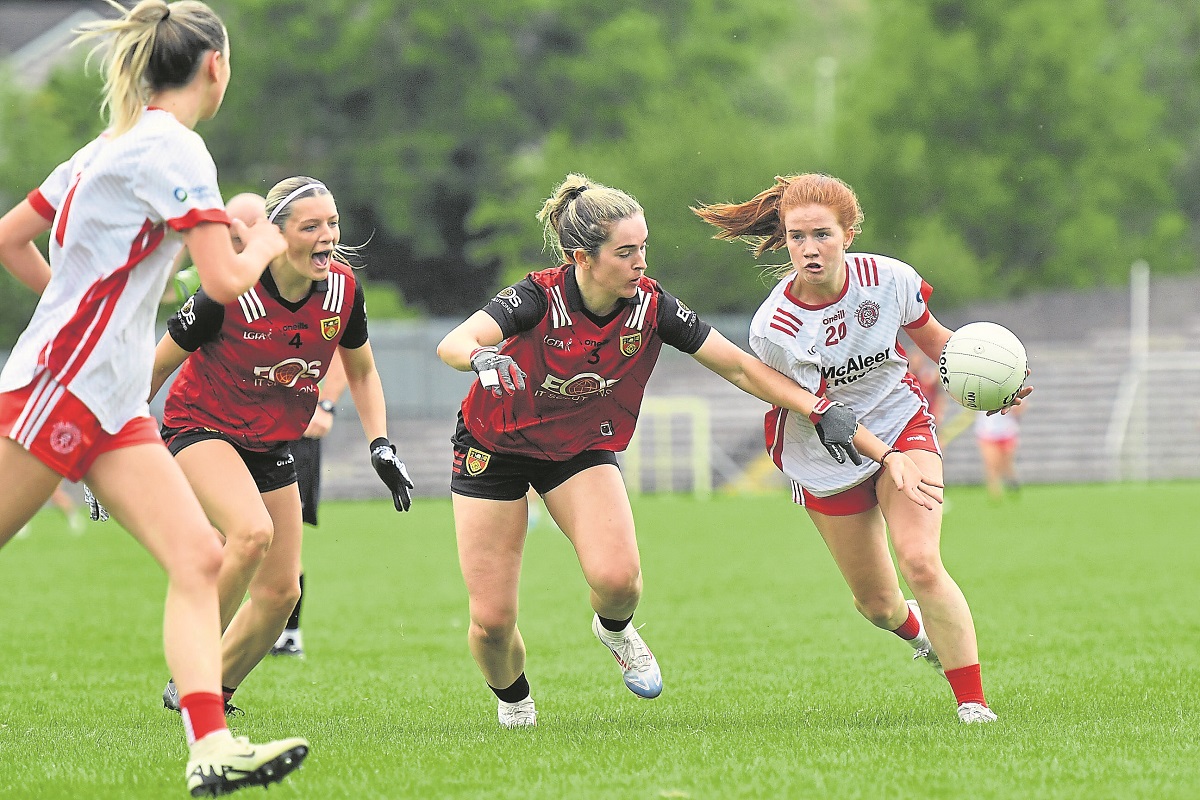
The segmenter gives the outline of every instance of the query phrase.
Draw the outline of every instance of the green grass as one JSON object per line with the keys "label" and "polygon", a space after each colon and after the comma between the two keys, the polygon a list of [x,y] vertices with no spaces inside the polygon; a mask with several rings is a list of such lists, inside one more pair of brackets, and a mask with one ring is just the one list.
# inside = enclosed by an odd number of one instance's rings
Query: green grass
{"label": "green grass", "polygon": [[[312,754],[301,771],[269,792],[273,800],[292,798],[1187,798],[1200,797],[1200,672],[1198,483],[1026,488],[1019,499],[993,507],[977,488],[954,488],[944,530],[944,560],[973,603],[988,695],[1001,720],[990,727],[960,727],[948,686],[895,639],[860,619],[831,560],[803,512],[778,495],[694,501],[674,496],[636,501],[646,592],[637,620],[662,665],[667,690],[654,702],[637,699],[622,686],[616,666],[590,633],[586,589],[569,543],[546,522],[529,537],[522,591],[522,629],[529,651],[528,673],[540,713],[537,730],[503,731],[495,723],[495,704],[465,647],[466,601],[457,562],[448,500],[420,500],[406,516],[381,503],[329,503],[306,543],[305,662],[268,658],[239,690],[236,729],[255,740],[302,733],[312,741]],[[37,517],[32,534],[5,547],[0,567],[0,798],[180,798],[185,751],[178,717],[160,708],[159,693],[167,676],[159,644],[164,580],[147,555],[111,522],[72,537],[55,511]]]}

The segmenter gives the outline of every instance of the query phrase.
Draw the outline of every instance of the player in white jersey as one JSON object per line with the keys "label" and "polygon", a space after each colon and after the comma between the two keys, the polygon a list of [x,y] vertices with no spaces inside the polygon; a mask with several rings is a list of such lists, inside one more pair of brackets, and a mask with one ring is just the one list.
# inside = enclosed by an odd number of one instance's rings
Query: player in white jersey
{"label": "player in white jersey", "polygon": [[974,425],[974,433],[984,468],[985,484],[990,498],[994,503],[1003,499],[1006,489],[1016,492],[1020,486],[1015,467],[1015,456],[1019,441],[1020,425],[1017,412],[1024,413],[1024,406],[1014,409],[1014,413],[1004,415],[977,413]]}
{"label": "player in white jersey", "polygon": [[[219,17],[202,2],[144,0],[118,18],[85,25],[79,39],[100,38],[106,70],[105,105],[110,123],[105,133],[83,148],[0,221],[0,261],[43,297],[0,376],[0,515],[0,545],[6,543],[52,493],[62,477],[85,481],[113,514],[165,569],[168,577],[163,646],[183,698],[185,730],[191,750],[185,780],[192,796],[211,796],[276,781],[297,767],[307,753],[308,743],[298,737],[255,746],[229,735],[222,701],[217,576],[221,561],[221,545],[183,474],[163,444],[147,406],[155,342],[154,321],[175,254],[186,243],[208,294],[227,303],[255,284],[269,261],[285,249],[284,237],[273,225],[233,226],[246,245],[241,255],[234,252],[211,157],[192,127],[217,113],[230,79],[228,35]],[[48,263],[33,242],[48,229],[52,233]]]}
{"label": "player in white jersey", "polygon": [[[942,511],[940,490],[929,489],[939,503],[910,503],[897,491],[895,475],[919,471],[933,488],[943,486],[940,450],[927,402],[897,340],[901,327],[924,353],[936,360],[951,333],[926,308],[932,290],[908,264],[885,256],[847,252],[864,218],[856,196],[847,184],[828,175],[806,174],[777,178],[774,186],[745,203],[708,205],[692,210],[719,229],[717,238],[748,241],[757,255],[786,246],[791,260],[751,324],[750,346],[762,360],[829,402],[854,408],[859,422],[891,447],[873,463],[836,463],[826,458],[818,424],[777,408],[767,415],[767,447],[778,467],[792,480],[794,499],[806,509],[850,587],[858,610],[873,624],[896,633],[947,677],[956,698],[959,718],[966,723],[994,721],[982,689],[974,625],[965,598],[942,564],[939,548]],[[889,535],[901,573],[916,598],[905,601],[889,551]],[[1032,390],[1025,388],[1014,403]]]}

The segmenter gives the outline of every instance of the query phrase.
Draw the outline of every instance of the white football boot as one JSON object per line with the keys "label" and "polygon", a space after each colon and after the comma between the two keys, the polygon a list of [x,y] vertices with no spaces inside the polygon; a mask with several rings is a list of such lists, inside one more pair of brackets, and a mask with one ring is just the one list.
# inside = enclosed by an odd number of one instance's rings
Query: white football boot
{"label": "white football boot", "polygon": [[944,674],[944,670],[938,657],[934,651],[926,633],[920,608],[916,600],[910,599],[905,602],[916,617],[920,626],[918,634],[914,639],[908,640],[910,645],[914,648],[914,660],[923,658],[940,674]]}
{"label": "white football boot", "polygon": [[292,738],[260,744],[252,744],[244,737],[232,737],[227,730],[212,732],[191,746],[191,753],[186,769],[187,788],[192,797],[214,797],[224,795],[248,786],[265,786],[281,780],[300,765],[310,751],[307,741],[302,738]]}
{"label": "white football boot", "polygon": [[628,624],[622,632],[607,631],[601,624],[598,615],[594,615],[592,629],[597,638],[608,648],[623,671],[624,684],[635,694],[646,699],[653,699],[661,694],[663,687],[661,672],[655,658],[635,628]]}
{"label": "white football boot", "polygon": [[502,700],[498,700],[498,719],[501,726],[509,729],[527,727],[533,727],[537,725],[537,714],[533,699],[529,696],[522,700],[512,703],[508,703]]}
{"label": "white football boot", "polygon": [[988,707],[980,703],[969,702],[958,705],[957,712],[960,721],[964,724],[989,723],[998,720],[997,715]]}

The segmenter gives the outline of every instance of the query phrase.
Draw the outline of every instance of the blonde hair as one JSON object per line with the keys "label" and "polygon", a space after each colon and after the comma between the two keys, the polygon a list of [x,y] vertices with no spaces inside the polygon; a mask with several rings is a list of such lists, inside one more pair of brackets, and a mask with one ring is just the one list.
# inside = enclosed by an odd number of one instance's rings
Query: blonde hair
{"label": "blonde hair", "polygon": [[696,215],[719,229],[713,238],[724,240],[740,240],[747,243],[757,259],[768,251],[778,250],[787,244],[783,218],[787,210],[806,205],[821,205],[831,210],[842,228],[848,232],[859,233],[864,216],[856,195],[850,185],[835,177],[818,172],[784,176],[776,176],[774,185],[748,201],[733,204],[719,203],[690,208]]}
{"label": "blonde hair", "polygon": [[580,248],[594,257],[608,237],[615,223],[634,215],[643,213],[643,209],[633,197],[622,191],[592,181],[584,175],[572,173],[568,175],[544,203],[536,218],[543,224],[544,245],[555,249],[563,264],[569,262],[568,254]]}
{"label": "blonde hair", "polygon": [[195,77],[202,62],[202,56],[209,51],[226,52],[227,34],[221,19],[204,3],[197,0],[180,0],[169,4],[163,0],[142,0],[130,10],[114,0],[104,0],[122,13],[122,17],[86,23],[77,28],[75,43],[102,38],[89,53],[89,59],[102,50],[105,78],[102,111],[108,120],[111,136],[118,136],[132,128],[137,122],[149,98],[158,91],[185,86]]}
{"label": "blonde hair", "polygon": [[[265,204],[265,211],[270,222],[278,227],[282,233],[285,229],[287,220],[291,217],[294,204],[298,200],[325,195],[334,196],[323,182],[307,176],[295,176],[283,180],[274,185],[266,195]],[[361,266],[353,264],[354,260],[362,261],[362,249],[366,246],[366,241],[361,245],[348,245],[338,242],[333,249],[335,258],[348,266]]]}

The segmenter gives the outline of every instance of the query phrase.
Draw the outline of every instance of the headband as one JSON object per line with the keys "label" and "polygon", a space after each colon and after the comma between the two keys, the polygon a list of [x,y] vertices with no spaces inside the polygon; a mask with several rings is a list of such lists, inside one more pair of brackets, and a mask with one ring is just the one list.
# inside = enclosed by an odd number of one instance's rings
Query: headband
{"label": "headband", "polygon": [[327,189],[322,183],[316,182],[304,185],[288,194],[281,203],[272,210],[268,217],[268,222],[273,224],[277,215],[294,199],[305,192],[314,189]]}

